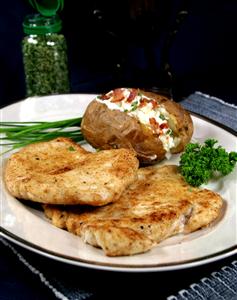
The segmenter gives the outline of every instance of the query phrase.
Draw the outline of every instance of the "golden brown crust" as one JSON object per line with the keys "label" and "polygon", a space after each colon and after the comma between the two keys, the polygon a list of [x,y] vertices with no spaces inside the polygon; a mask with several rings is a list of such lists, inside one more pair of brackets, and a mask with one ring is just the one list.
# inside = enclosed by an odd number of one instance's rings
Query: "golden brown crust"
{"label": "golden brown crust", "polygon": [[114,203],[99,208],[82,210],[80,207],[72,208],[65,208],[61,210],[57,207],[45,206],[45,213],[51,219],[53,224],[61,228],[65,228],[70,232],[75,234],[81,236],[84,241],[94,246],[102,248],[108,256],[129,255],[147,251],[156,244],[165,239],[173,235],[180,233],[191,232],[208,225],[219,216],[222,205],[222,200],[219,195],[211,191],[191,187],[185,183],[176,166],[164,166],[159,168],[155,167],[140,168],[138,172],[138,180],[129,187],[121,196],[119,200]]}
{"label": "golden brown crust", "polygon": [[[118,110],[111,110],[104,104],[95,100],[93,100],[88,106],[84,115],[81,126],[82,132],[85,138],[93,147],[102,149],[123,148],[133,149],[137,152],[138,158],[142,163],[153,163],[164,159],[166,152],[158,135],[155,133],[148,127],[142,124],[135,118],[125,113]],[[164,106],[171,117],[170,124],[175,135],[180,138],[180,143],[176,147],[171,149],[171,153],[177,153],[182,151],[187,143],[190,141],[193,131],[193,125],[192,120],[188,112],[183,109],[179,104],[161,95],[142,91],[142,93],[151,98],[156,100],[160,104]]]}
{"label": "golden brown crust", "polygon": [[22,149],[10,157],[7,163],[5,171],[5,183],[10,193],[17,198],[44,203],[59,204],[86,204],[98,206],[117,200],[125,188],[137,179],[138,161],[134,152],[127,149],[122,149],[103,151],[96,153],[90,153],[69,139],[63,138],[58,138],[48,142],[44,142],[32,144]]}

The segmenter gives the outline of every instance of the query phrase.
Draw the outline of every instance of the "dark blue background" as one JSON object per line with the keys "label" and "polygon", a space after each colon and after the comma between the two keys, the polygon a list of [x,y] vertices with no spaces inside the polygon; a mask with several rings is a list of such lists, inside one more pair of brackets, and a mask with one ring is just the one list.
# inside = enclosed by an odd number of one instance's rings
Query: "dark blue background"
{"label": "dark blue background", "polygon": [[[237,93],[236,82],[237,54],[237,45],[235,41],[237,34],[237,2],[233,0],[217,0],[181,1],[177,0],[155,1],[155,7],[152,12],[141,11],[141,14],[137,13],[135,17],[128,11],[127,1],[74,1],[66,0],[64,10],[60,14],[63,20],[63,32],[67,38],[71,89],[73,93],[81,92],[86,93],[100,93],[119,86],[133,86],[149,88],[155,87],[157,88],[172,87],[174,99],[178,101],[182,98],[197,90],[207,93],[236,104]],[[1,106],[25,97],[25,88],[21,49],[21,41],[23,37],[22,24],[25,15],[34,12],[26,0],[5,1],[1,4],[0,17],[0,98]],[[183,9],[188,11],[188,15],[179,26],[175,25],[176,14]],[[163,56],[169,60],[172,76],[172,82],[162,68]],[[169,35],[177,27],[178,31],[169,46],[166,47]],[[169,51],[163,51],[165,46]]]}

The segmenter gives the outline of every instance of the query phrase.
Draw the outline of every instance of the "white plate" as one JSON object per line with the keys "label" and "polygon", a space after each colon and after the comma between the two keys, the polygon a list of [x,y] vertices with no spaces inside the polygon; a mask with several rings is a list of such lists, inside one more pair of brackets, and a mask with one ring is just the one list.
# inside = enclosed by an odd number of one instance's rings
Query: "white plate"
{"label": "white plate", "polygon": [[[138,272],[174,270],[205,264],[237,253],[237,167],[233,172],[217,182],[213,181],[207,187],[221,194],[225,203],[221,216],[212,226],[187,235],[181,235],[169,238],[147,253],[124,257],[106,257],[102,251],[82,242],[80,238],[51,225],[42,212],[32,207],[23,204],[11,196],[5,189],[1,174],[1,234],[6,238],[24,247],[48,257],[78,266],[108,270]],[[86,94],[73,94],[69,95],[60,95],[30,98],[6,107],[1,110],[1,119],[7,121],[57,120],[81,116],[88,104],[95,96]],[[195,129],[193,139],[202,142],[207,138],[215,138],[229,151],[237,150],[237,139],[235,135],[204,119],[192,115]],[[179,156],[177,155],[162,163],[174,163],[178,164]],[[4,156],[1,161],[3,167],[8,156]]]}

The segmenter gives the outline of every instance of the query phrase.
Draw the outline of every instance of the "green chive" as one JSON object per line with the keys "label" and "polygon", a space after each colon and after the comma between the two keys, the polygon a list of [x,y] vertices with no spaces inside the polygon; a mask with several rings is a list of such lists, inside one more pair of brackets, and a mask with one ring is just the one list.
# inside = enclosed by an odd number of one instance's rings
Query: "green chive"
{"label": "green chive", "polygon": [[75,148],[71,146],[67,149],[70,151],[75,151]]}
{"label": "green chive", "polygon": [[67,137],[72,139],[76,142],[80,142],[84,140],[84,138],[80,131],[80,127],[82,119],[81,117],[76,118],[58,121],[48,122],[0,122],[0,146],[5,146],[10,148],[2,153],[2,154],[18,148],[23,147],[32,143],[39,142],[48,141],[60,137]]}
{"label": "green chive", "polygon": [[165,116],[162,114],[160,114],[160,118],[161,120],[165,120]]}

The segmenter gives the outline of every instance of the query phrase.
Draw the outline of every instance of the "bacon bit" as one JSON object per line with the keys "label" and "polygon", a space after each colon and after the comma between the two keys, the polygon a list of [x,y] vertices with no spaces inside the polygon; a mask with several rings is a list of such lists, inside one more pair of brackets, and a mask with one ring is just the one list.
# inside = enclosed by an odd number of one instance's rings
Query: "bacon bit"
{"label": "bacon bit", "polygon": [[161,130],[162,129],[168,128],[168,124],[166,123],[162,123],[160,126]]}
{"label": "bacon bit", "polygon": [[151,102],[153,110],[154,109],[158,107],[158,102],[154,100],[149,101]]}
{"label": "bacon bit", "polygon": [[146,106],[147,102],[148,103],[147,99],[143,98],[140,100],[139,108]]}
{"label": "bacon bit", "polygon": [[149,122],[153,129],[159,129],[160,125],[159,127],[159,124],[154,117],[150,118],[149,117]]}
{"label": "bacon bit", "polygon": [[104,100],[108,100],[111,96],[108,94],[104,94],[100,96],[99,95],[99,99]]}
{"label": "bacon bit", "polygon": [[119,102],[124,99],[124,97],[123,90],[120,88],[118,88],[114,90],[113,93],[113,97],[111,101],[111,102],[115,103],[113,102]]}
{"label": "bacon bit", "polygon": [[129,96],[126,101],[126,102],[130,103],[134,100],[138,93],[139,92],[135,89],[131,89]]}

